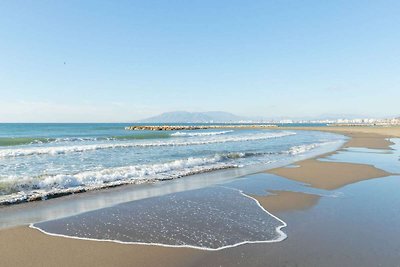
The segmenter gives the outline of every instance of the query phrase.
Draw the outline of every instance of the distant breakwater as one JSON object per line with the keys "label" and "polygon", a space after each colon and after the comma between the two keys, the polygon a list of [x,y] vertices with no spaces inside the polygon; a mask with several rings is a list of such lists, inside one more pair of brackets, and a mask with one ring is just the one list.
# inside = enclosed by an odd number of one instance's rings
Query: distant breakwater
{"label": "distant breakwater", "polygon": [[158,131],[171,131],[192,130],[217,129],[230,129],[245,128],[243,129],[250,128],[272,128],[279,127],[276,125],[248,125],[244,124],[242,125],[138,125],[125,127],[125,130],[137,130]]}

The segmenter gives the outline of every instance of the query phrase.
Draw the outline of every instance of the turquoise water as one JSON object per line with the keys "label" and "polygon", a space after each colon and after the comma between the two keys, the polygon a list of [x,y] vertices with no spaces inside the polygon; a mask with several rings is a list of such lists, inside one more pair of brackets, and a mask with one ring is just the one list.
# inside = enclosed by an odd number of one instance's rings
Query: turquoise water
{"label": "turquoise water", "polygon": [[61,193],[77,192],[126,184],[146,183],[179,178],[190,175],[232,168],[244,168],[257,165],[265,165],[296,158],[300,155],[343,140],[342,136],[328,133],[278,130],[217,129],[209,130],[159,132],[145,131],[128,131],[123,128],[129,124],[0,124],[0,203],[11,203],[46,197]]}

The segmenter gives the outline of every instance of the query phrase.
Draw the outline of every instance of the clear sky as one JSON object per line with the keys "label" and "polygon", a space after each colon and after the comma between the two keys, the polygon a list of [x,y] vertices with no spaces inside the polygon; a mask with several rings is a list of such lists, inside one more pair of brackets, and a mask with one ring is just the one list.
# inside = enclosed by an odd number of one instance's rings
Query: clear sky
{"label": "clear sky", "polygon": [[288,117],[318,116],[325,114],[357,114],[369,116],[385,116],[400,115],[400,1],[267,1],[220,0],[108,1],[2,0],[0,4],[0,122],[131,121],[164,112],[178,110],[197,111],[222,110],[245,116]]}

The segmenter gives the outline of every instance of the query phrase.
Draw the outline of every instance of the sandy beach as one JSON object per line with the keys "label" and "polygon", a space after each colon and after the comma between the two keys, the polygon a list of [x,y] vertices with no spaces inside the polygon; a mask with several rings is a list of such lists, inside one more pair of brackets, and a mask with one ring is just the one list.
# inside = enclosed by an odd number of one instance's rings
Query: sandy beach
{"label": "sandy beach", "polygon": [[[341,215],[342,210],[347,213],[354,200],[353,213],[358,211],[361,204],[356,199],[327,197],[309,193],[280,190],[265,190],[271,194],[264,196],[251,195],[267,210],[287,222],[288,227],[283,230],[288,233],[288,239],[278,243],[266,244],[248,244],[219,251],[205,251],[194,249],[139,245],[127,245],[110,242],[99,242],[50,236],[25,226],[0,230],[1,266],[179,266],[339,266],[375,266],[380,263],[384,266],[390,266],[400,258],[392,244],[400,241],[400,235],[391,235],[395,239],[381,245],[383,252],[379,252],[380,242],[386,242],[371,234],[369,244],[365,232],[374,231],[382,227],[371,223],[364,225],[365,229],[357,228],[357,218],[348,219],[345,215]],[[298,162],[289,168],[285,167],[270,170],[264,175],[275,175],[303,184],[307,187],[325,190],[327,192],[342,192],[336,190],[354,190],[363,193],[358,187],[366,183],[383,183],[385,179],[397,174],[375,167],[373,162],[368,164],[328,161],[323,160],[328,156],[336,156],[331,153],[319,157]],[[295,130],[312,130],[338,133],[351,137],[342,149],[354,147],[385,150],[389,152],[393,143],[386,139],[400,137],[400,127],[308,127]],[[391,207],[385,207],[388,211],[383,217],[390,217]],[[349,153],[340,149],[337,153]],[[349,227],[345,233],[341,227]],[[334,227],[325,232],[325,227]],[[348,194],[353,196],[357,193]]]}
{"label": "sandy beach", "polygon": [[355,267],[400,267],[400,75],[399,47],[400,1],[115,1],[11,1],[0,2],[0,129],[0,267],[88,267]]}
{"label": "sandy beach", "polygon": [[282,127],[286,129],[310,130],[323,131],[341,134],[347,136],[351,138],[343,147],[360,147],[376,149],[388,149],[393,143],[386,139],[396,137],[400,137],[400,126],[384,127],[370,127],[362,126],[358,127],[356,126],[342,127],[328,126],[326,127]]}

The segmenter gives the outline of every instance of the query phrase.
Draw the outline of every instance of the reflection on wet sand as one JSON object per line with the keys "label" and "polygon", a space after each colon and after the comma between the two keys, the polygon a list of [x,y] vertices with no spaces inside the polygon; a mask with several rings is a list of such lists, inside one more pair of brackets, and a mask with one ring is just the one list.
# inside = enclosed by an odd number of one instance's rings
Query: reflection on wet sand
{"label": "reflection on wet sand", "polygon": [[217,250],[235,246],[246,243],[275,242],[283,240],[286,236],[281,229],[287,225],[278,218],[263,210],[255,200],[235,189],[217,186],[181,192],[158,197],[144,199],[120,204],[115,206],[60,219],[38,223],[32,226],[44,232],[60,236],[97,240],[103,240],[119,242],[130,244],[152,244],[179,247],[189,247],[207,250]]}

